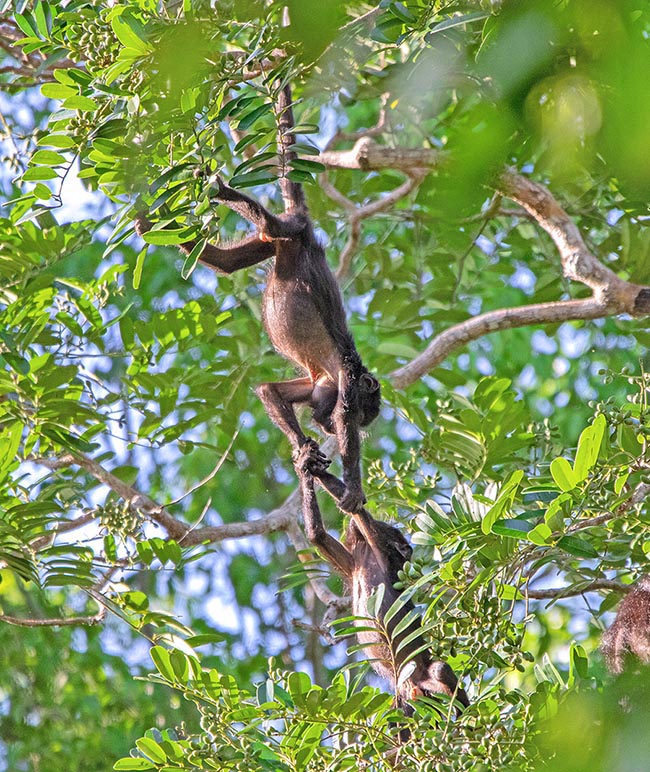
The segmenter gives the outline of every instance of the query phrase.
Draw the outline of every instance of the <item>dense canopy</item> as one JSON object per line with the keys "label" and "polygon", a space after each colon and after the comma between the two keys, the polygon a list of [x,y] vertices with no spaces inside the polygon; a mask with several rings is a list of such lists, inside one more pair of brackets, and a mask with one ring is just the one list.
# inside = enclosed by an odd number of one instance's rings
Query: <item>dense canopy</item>
{"label": "dense canopy", "polygon": [[[466,0],[461,2],[320,0],[118,0],[108,3],[13,0],[0,4],[0,444],[0,770],[46,772],[120,770],[554,770],[572,772],[642,768],[648,756],[646,673],[634,661],[620,677],[608,674],[598,646],[617,606],[647,569],[650,490],[648,316],[650,309],[650,99],[650,11],[641,0]],[[260,321],[265,264],[224,277],[197,263],[204,244],[237,241],[251,226],[215,199],[215,174],[281,212],[280,175],[304,185],[308,206],[342,291],[357,349],[382,386],[382,413],[362,437],[363,483],[373,517],[398,525],[415,549],[400,578],[420,612],[429,649],[461,677],[471,705],[458,717],[449,699],[417,699],[413,717],[403,717],[352,636],[346,588],[307,541],[289,444],[267,417],[254,391],[256,384],[293,377],[294,369],[273,350]],[[278,93],[289,82],[293,92],[298,155],[285,169],[277,164]],[[339,536],[348,520],[323,496],[328,528]],[[134,233],[134,217],[145,210],[155,226],[142,239]],[[176,247],[193,239],[197,247],[184,256]]]}

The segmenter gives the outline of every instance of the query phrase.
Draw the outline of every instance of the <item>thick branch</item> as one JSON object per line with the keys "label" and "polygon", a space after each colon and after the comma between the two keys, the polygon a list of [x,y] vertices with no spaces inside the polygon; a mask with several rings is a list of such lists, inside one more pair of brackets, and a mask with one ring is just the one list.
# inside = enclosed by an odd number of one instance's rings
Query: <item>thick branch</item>
{"label": "thick branch", "polygon": [[405,388],[414,382],[441,363],[454,351],[464,346],[471,341],[493,332],[531,325],[600,318],[614,313],[605,303],[592,299],[551,302],[490,311],[453,326],[436,336],[421,354],[405,365],[393,371],[389,376],[393,384],[398,388]]}
{"label": "thick branch", "polygon": [[596,299],[602,299],[609,314],[626,313],[633,315],[642,315],[650,313],[650,288],[623,281],[611,270],[602,264],[588,249],[577,226],[544,186],[520,175],[512,169],[508,169],[501,175],[498,185],[501,192],[524,208],[552,238],[558,249],[562,263],[564,275],[568,278],[583,283],[591,288]]}
{"label": "thick branch", "polygon": [[440,165],[443,155],[440,151],[428,148],[395,148],[379,145],[366,135],[356,142],[352,149],[344,151],[326,150],[319,155],[317,160],[328,168],[358,169],[363,171],[378,170],[389,168],[406,172],[416,172],[423,169],[436,167]]}

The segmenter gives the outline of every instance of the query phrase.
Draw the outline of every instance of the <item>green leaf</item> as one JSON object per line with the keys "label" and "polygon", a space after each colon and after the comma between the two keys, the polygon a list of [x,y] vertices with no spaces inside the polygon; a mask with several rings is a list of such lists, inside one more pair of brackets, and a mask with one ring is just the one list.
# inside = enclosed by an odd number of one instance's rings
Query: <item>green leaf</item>
{"label": "green leaf", "polygon": [[170,661],[176,680],[184,684],[188,679],[190,672],[190,667],[187,655],[177,649],[173,649],[170,654]]}
{"label": "green leaf", "polygon": [[578,537],[567,535],[569,536],[564,536],[557,542],[557,546],[569,553],[578,557],[591,559],[600,557],[598,553],[590,543]]}
{"label": "green leaf", "polygon": [[143,758],[130,758],[123,758],[119,760],[114,764],[113,769],[134,772],[141,770],[147,770],[154,769],[155,765],[150,760]]}
{"label": "green leaf", "polygon": [[78,89],[70,86],[59,83],[46,83],[41,88],[41,92],[44,97],[61,100],[78,95]]}
{"label": "green leaf", "polygon": [[127,606],[137,611],[146,611],[149,607],[149,600],[146,594],[140,591],[130,591],[123,594],[122,598]]}
{"label": "green leaf", "polygon": [[98,103],[92,99],[88,97],[80,95],[72,96],[65,99],[63,103],[64,107],[70,109],[94,112],[98,107]]}
{"label": "green leaf", "polygon": [[156,667],[162,676],[167,680],[173,683],[176,681],[174,670],[172,666],[168,650],[160,646],[154,646],[151,650],[150,655]]}
{"label": "green leaf", "polygon": [[183,279],[188,279],[192,274],[207,243],[207,239],[203,238],[204,239],[199,239],[184,262],[181,272]]}
{"label": "green leaf", "polygon": [[52,150],[41,149],[36,151],[32,156],[30,160],[30,164],[39,164],[51,166],[57,166],[66,163],[67,159],[61,154]]}
{"label": "green leaf", "polygon": [[390,9],[393,14],[402,21],[408,23],[413,23],[417,21],[417,17],[401,2],[391,2]]}
{"label": "green leaf", "polygon": [[136,740],[136,745],[139,750],[157,764],[161,764],[167,762],[167,756],[159,744],[152,739],[147,737],[144,737]]}
{"label": "green leaf", "polygon": [[558,457],[553,460],[550,465],[550,471],[556,483],[561,490],[567,492],[573,490],[577,485],[579,481],[576,476],[570,463],[564,457]]}
{"label": "green leaf", "polygon": [[588,678],[589,665],[587,653],[582,645],[576,644],[575,643],[571,645],[570,655],[571,669],[569,684],[574,681],[576,675],[580,678],[584,679]]}
{"label": "green leaf", "polygon": [[606,426],[606,420],[604,414],[599,414],[594,420],[591,426],[587,427],[582,433],[579,439],[576,455],[573,467],[574,474],[578,483],[586,479],[589,473],[596,463],[599,453]]}
{"label": "green leaf", "polygon": [[47,38],[49,36],[51,29],[52,15],[48,3],[41,1],[37,3],[34,9],[34,17],[40,34],[43,38]]}
{"label": "green leaf", "polygon": [[243,116],[239,121],[236,130],[241,131],[245,130],[251,126],[261,117],[272,112],[271,106],[267,104],[263,104]]}
{"label": "green leaf", "polygon": [[22,179],[25,181],[48,180],[60,177],[55,170],[48,166],[34,166],[27,169],[27,171],[23,174]]}
{"label": "green leaf", "polygon": [[114,535],[111,533],[109,533],[104,536],[103,543],[104,553],[106,557],[110,562],[114,562],[117,558],[117,547]]}
{"label": "green leaf", "polygon": [[322,163],[304,159],[295,159],[290,162],[290,166],[295,169],[305,171],[311,173],[319,173],[325,171],[325,167]]}
{"label": "green leaf", "polygon": [[31,15],[27,14],[15,13],[14,18],[18,26],[25,35],[29,37],[38,37],[37,25],[31,20]]}
{"label": "green leaf", "polygon": [[144,31],[141,25],[134,19],[124,14],[120,16],[113,16],[111,20],[111,25],[116,36],[122,45],[134,51],[137,55],[144,55],[149,52],[149,47],[144,39]]}
{"label": "green leaf", "polygon": [[522,470],[516,470],[503,485],[495,502],[483,518],[481,524],[482,533],[487,534],[491,532],[495,523],[499,520],[503,519],[502,516],[512,505],[518,488],[524,474]]}
{"label": "green leaf", "polygon": [[200,634],[192,636],[187,639],[187,643],[194,649],[200,646],[213,644],[222,642],[228,637],[224,634],[218,633],[208,633],[204,634]]}
{"label": "green leaf", "polygon": [[185,243],[195,235],[195,229],[192,227],[186,227],[182,228],[175,228],[155,229],[144,233],[142,238],[146,243],[156,245],[177,245]]}
{"label": "green leaf", "polygon": [[527,539],[534,544],[541,546],[547,545],[551,543],[552,532],[550,527],[545,523],[538,523],[527,535]]}
{"label": "green leaf", "polygon": [[491,530],[494,533],[505,536],[516,538],[527,538],[529,533],[533,530],[533,525],[525,520],[511,519],[504,519],[494,523]]}
{"label": "green leaf", "polygon": [[142,273],[144,265],[145,258],[147,253],[147,248],[146,246],[138,253],[135,264],[132,283],[134,291],[138,289],[140,285]]}
{"label": "green leaf", "polygon": [[276,181],[276,175],[267,171],[255,170],[245,174],[233,176],[230,181],[230,186],[239,188],[248,187]]}

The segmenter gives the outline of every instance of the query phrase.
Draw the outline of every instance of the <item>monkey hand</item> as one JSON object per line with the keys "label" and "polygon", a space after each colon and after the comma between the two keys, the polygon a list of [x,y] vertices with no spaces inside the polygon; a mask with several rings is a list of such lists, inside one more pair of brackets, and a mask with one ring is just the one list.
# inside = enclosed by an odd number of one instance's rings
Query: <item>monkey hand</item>
{"label": "monkey hand", "polygon": [[345,513],[354,514],[360,512],[367,500],[360,486],[353,487],[347,487],[343,495],[337,502],[338,507]]}
{"label": "monkey hand", "polygon": [[299,449],[294,455],[294,464],[299,474],[306,471],[315,475],[326,471],[331,462],[321,451],[317,442],[310,438],[303,443]]}

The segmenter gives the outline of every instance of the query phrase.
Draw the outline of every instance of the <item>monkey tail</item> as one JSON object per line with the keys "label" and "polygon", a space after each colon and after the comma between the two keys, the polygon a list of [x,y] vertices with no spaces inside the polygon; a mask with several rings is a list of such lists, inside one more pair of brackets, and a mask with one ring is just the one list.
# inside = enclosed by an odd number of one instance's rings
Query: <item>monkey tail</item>
{"label": "monkey tail", "polygon": [[306,212],[306,203],[303,189],[300,183],[289,180],[286,176],[290,170],[290,162],[296,158],[296,153],[292,148],[295,143],[295,136],[294,131],[295,124],[292,106],[292,97],[291,88],[288,83],[281,90],[278,97],[277,113],[278,121],[278,146],[280,166],[280,187],[286,214],[294,214],[301,212]]}

